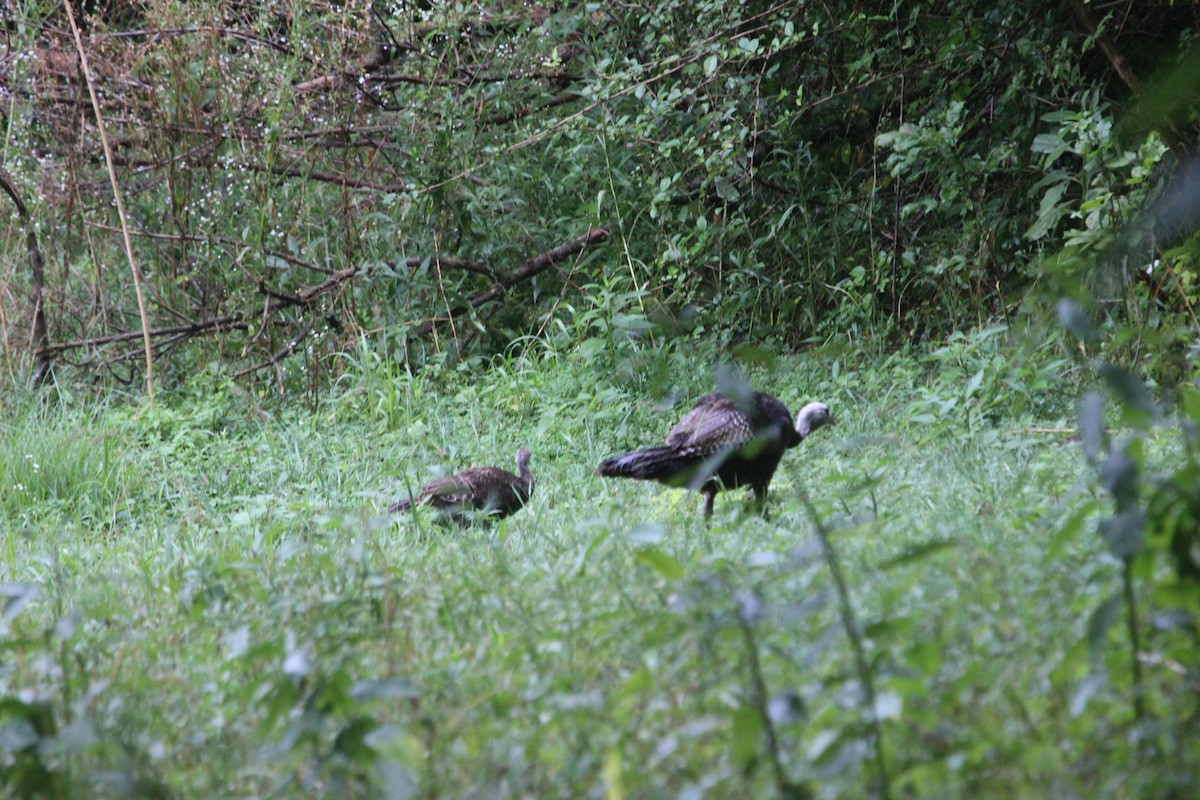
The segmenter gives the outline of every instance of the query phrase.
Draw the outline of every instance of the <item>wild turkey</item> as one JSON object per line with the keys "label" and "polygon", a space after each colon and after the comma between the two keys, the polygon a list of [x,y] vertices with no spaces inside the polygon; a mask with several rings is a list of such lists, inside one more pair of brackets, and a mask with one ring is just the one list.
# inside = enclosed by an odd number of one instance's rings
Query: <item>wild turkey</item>
{"label": "wild turkey", "polygon": [[528,449],[522,448],[517,451],[515,459],[519,470],[519,476],[498,467],[472,467],[453,475],[431,481],[425,484],[414,498],[399,501],[388,508],[393,512],[408,511],[413,505],[427,505],[437,510],[450,519],[460,524],[467,524],[478,518],[500,519],[517,511],[529,500],[536,482],[530,468],[531,453]]}
{"label": "wild turkey", "polygon": [[716,392],[705,395],[668,434],[666,445],[636,451],[602,461],[594,473],[601,476],[653,480],[672,487],[697,489],[705,495],[703,508],[706,518],[712,515],[715,496],[718,491],[745,486],[753,488],[757,503],[761,506],[784,451],[797,445],[812,432],[835,421],[827,406],[816,401],[802,408],[794,425],[790,411],[779,399],[761,392],[754,392],[736,401]]}

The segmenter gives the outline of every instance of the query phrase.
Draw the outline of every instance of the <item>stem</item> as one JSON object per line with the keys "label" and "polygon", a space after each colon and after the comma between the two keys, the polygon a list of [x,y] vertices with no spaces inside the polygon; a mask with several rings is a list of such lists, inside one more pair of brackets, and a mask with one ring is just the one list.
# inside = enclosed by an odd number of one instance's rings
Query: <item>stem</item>
{"label": "stem", "polygon": [[150,407],[154,408],[154,389],[153,358],[149,324],[140,275],[133,253],[131,238],[122,196],[114,168],[113,158],[87,58],[70,0],[66,0],[64,5],[73,35],[95,116],[97,127],[105,155],[106,162],[122,231],[125,250],[132,273],[142,327],[144,352],[147,375],[147,389]]}
{"label": "stem", "polygon": [[1139,626],[1136,609],[1136,599],[1134,591],[1132,559],[1126,558],[1123,562],[1123,587],[1125,604],[1127,612],[1127,625],[1131,648],[1131,661],[1133,688],[1133,705],[1135,720],[1140,721],[1144,719],[1146,714],[1145,703],[1145,693],[1141,662],[1138,655],[1141,651]]}
{"label": "stem", "polygon": [[769,713],[766,684],[751,623],[742,614],[738,614],[739,625],[742,631],[746,646],[754,692],[754,702],[763,722],[768,748],[768,752],[780,797],[785,798],[795,796],[795,789],[787,778],[781,759],[778,735]]}
{"label": "stem", "polygon": [[856,621],[847,586],[836,551],[832,547],[828,529],[822,521],[805,490],[800,487],[799,492],[800,500],[811,520],[819,540],[837,592],[842,623],[852,646],[857,674],[864,690],[868,716],[874,740],[874,752],[877,774],[879,796],[884,800],[890,800],[890,781],[883,744],[883,727],[876,711],[876,694],[870,667],[866,656],[864,643]]}

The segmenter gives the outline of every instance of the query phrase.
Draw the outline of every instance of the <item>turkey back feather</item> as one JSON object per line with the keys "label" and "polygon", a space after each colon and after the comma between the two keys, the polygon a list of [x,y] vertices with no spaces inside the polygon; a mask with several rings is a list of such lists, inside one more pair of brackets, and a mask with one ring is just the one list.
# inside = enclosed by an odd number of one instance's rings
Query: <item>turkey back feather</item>
{"label": "turkey back feather", "polygon": [[800,422],[796,423],[787,407],[776,398],[760,391],[733,399],[714,392],[703,396],[669,433],[665,445],[643,449],[606,459],[599,464],[595,473],[601,476],[653,480],[670,486],[698,490],[705,494],[705,514],[711,514],[713,496],[722,489],[750,486],[759,501],[764,499],[770,482],[784,452],[800,443],[809,432],[833,421],[827,407],[820,403],[808,404],[801,412]]}
{"label": "turkey back feather", "polygon": [[502,518],[522,508],[531,496],[535,483],[529,464],[531,456],[526,448],[517,451],[516,460],[521,475],[496,467],[472,467],[456,474],[427,482],[415,497],[394,503],[388,510],[395,512],[408,511],[415,505],[429,506],[456,522],[466,524],[478,517]]}

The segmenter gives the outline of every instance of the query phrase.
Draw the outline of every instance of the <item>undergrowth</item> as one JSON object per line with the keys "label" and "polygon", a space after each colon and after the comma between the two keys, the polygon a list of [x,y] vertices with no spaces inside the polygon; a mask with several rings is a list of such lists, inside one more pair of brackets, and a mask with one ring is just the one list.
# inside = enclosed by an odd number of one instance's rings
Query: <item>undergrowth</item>
{"label": "undergrowth", "polygon": [[[658,440],[713,379],[706,346],[668,346],[644,359],[671,364],[672,383],[650,387],[652,374],[534,344],[495,361],[409,375],[384,365],[366,344],[348,361],[338,389],[312,409],[283,404],[208,375],[153,408],[81,403],[45,408],[26,398],[4,408],[4,611],[0,619],[0,767],[8,796],[510,796],[705,797],[1006,796],[1179,796],[1199,763],[1186,663],[1177,659],[1187,628],[1156,626],[1142,643],[1141,711],[1134,716],[1123,629],[1103,624],[1122,569],[1093,531],[1107,508],[1074,432],[1079,379],[1050,347],[1014,359],[1007,332],[985,329],[923,356],[816,353],[770,360],[743,353],[746,378],[791,405],[823,399],[839,421],[788,454],[773,484],[767,518],[754,515],[741,492],[720,495],[712,525],[703,524],[695,494],[591,476],[601,457]],[[494,526],[453,529],[422,513],[393,518],[385,506],[435,475],[481,462],[508,466],[517,447],[531,447],[538,485],[528,508]],[[1162,562],[1136,562],[1142,621],[1168,613]],[[1178,441],[1157,427],[1138,434],[1143,474],[1179,463]]]}

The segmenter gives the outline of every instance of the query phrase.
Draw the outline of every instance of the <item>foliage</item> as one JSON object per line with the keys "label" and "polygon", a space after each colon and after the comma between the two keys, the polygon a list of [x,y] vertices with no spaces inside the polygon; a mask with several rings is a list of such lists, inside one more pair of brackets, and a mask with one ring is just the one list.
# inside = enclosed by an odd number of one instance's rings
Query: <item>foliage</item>
{"label": "foliage", "polygon": [[[17,309],[32,239],[8,236],[0,264],[5,386],[0,415],[0,771],[4,797],[845,796],[1188,796],[1200,767],[1195,686],[1200,608],[1200,395],[1196,391],[1199,180],[1182,154],[1196,130],[1195,8],[1075,4],[1047,9],[931,0],[874,11],[841,0],[815,5],[698,2],[546,7],[519,4],[233,5],[151,3],[85,5],[81,31],[129,212],[116,219],[64,6],[37,7],[12,27],[4,188],[29,202],[28,228],[46,254],[44,295]],[[600,457],[655,441],[731,361],[749,383],[788,402],[827,401],[840,421],[786,456],[763,517],[731,498],[706,527],[693,494],[594,478]],[[531,448],[538,487],[528,507],[497,525],[451,530],[381,511],[428,478],[477,463],[506,463],[519,445]],[[172,355],[155,405],[138,405],[138,330],[136,303],[115,230],[131,221],[159,357]],[[64,370],[40,393],[23,389],[33,306],[47,310],[55,363],[108,368],[100,403]]]}
{"label": "foliage", "polygon": [[[794,403],[816,397],[831,403],[840,421],[789,455],[774,482],[768,520],[733,495],[706,528],[693,494],[595,479],[590,466],[620,448],[662,437],[674,393],[621,382],[604,361],[573,359],[536,344],[501,362],[394,375],[363,356],[346,369],[339,393],[306,412],[276,401],[260,404],[211,374],[149,408],[20,406],[63,439],[100,436],[112,444],[107,467],[127,488],[120,524],[98,536],[89,516],[19,495],[4,511],[4,612],[0,629],[0,763],[16,795],[250,796],[584,795],[834,796],[884,794],[1023,796],[1049,787],[1086,795],[1120,784],[1158,795],[1185,784],[1197,767],[1188,679],[1172,666],[1194,663],[1195,640],[1170,539],[1188,517],[1186,496],[1170,491],[1195,470],[1175,440],[1148,434],[1133,448],[1147,520],[1145,552],[1134,559],[1143,635],[1145,720],[1130,728],[1130,659],[1113,599],[1121,568],[1088,529],[1111,515],[1085,479],[1086,455],[1052,430],[1071,412],[1072,385],[1056,380],[1043,403],[1004,403],[1010,377],[1058,375],[1055,350],[1029,351],[1024,369],[1006,372],[989,366],[1004,333],[952,340],[931,356],[852,354],[742,362],[749,379]],[[378,516],[388,502],[439,470],[505,460],[520,443],[532,447],[539,484],[529,508],[495,526],[453,531]],[[675,389],[683,401],[708,387],[706,354],[674,352]],[[933,426],[911,410],[953,398],[970,398],[971,413],[947,413]],[[80,507],[106,499],[83,490]],[[837,559],[842,597],[829,569]]]}
{"label": "foliage", "polygon": [[[4,160],[49,264],[44,291],[50,343],[39,359],[107,368],[118,381],[136,383],[141,358],[131,277],[116,229],[127,223],[147,293],[152,337],[167,388],[212,364],[270,390],[319,396],[363,343],[401,369],[495,356],[528,337],[583,344],[590,358],[627,333],[662,343],[709,331],[722,347],[748,342],[787,346],[845,336],[874,345],[941,337],[999,321],[1012,327],[1043,273],[1035,257],[1065,243],[1080,251],[1112,236],[1176,170],[1163,154],[1196,124],[1187,69],[1191,7],[1114,10],[1100,40],[1077,10],[934,0],[867,13],[855,3],[793,4],[686,2],[614,6],[426,3],[201,6],[158,1],[89,7],[79,22],[128,215],[117,220],[64,6],[36,4],[19,27],[6,76],[14,97]],[[1180,314],[1194,307],[1193,257],[1142,238],[1133,248],[1141,264],[1158,259],[1169,279],[1143,288],[1133,271],[1111,285],[1176,341]],[[1139,125],[1115,126],[1116,113],[1131,104],[1105,63],[1112,45],[1140,73],[1177,63],[1178,75],[1137,97]],[[26,364],[30,308],[3,317],[9,378]],[[2,280],[27,292],[25,241],[8,237]],[[1166,55],[1161,41],[1179,38],[1181,56]]]}

